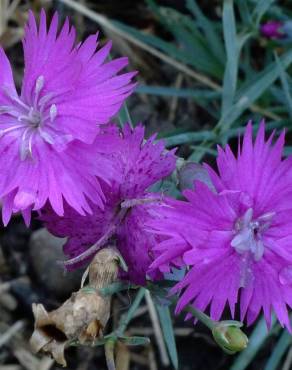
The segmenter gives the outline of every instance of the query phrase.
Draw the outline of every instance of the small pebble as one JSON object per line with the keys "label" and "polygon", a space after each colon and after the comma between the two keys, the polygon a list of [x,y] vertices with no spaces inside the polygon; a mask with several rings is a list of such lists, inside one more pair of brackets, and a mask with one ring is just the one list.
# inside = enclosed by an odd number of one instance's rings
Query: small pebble
{"label": "small pebble", "polygon": [[31,262],[36,277],[43,286],[51,293],[52,293],[57,297],[64,297],[70,295],[71,292],[79,289],[81,279],[83,272],[81,269],[73,272],[65,272],[62,266],[60,266],[57,262],[65,259],[62,248],[66,240],[65,238],[58,238],[49,233],[46,229],[42,228],[32,233],[29,243],[29,250]]}

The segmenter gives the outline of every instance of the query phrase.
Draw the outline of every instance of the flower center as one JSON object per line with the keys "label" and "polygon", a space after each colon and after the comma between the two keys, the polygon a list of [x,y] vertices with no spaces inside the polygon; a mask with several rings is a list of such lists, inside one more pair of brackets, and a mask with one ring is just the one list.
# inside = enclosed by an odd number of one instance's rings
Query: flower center
{"label": "flower center", "polygon": [[275,214],[272,212],[266,213],[256,219],[253,219],[253,209],[249,208],[241,218],[236,221],[234,230],[235,234],[231,242],[231,246],[240,254],[244,254],[249,251],[253,257],[255,261],[259,261],[263,257],[264,251],[264,246],[262,238],[264,231],[268,229]]}
{"label": "flower center", "polygon": [[[40,94],[44,86],[44,76],[39,76],[36,81],[31,100],[29,104],[26,103],[13,93],[4,87],[3,90],[6,96],[10,101],[10,105],[0,105],[0,115],[5,115],[14,119],[7,123],[4,121],[0,125],[0,137],[5,135],[14,131],[21,131],[20,138],[20,155],[21,159],[25,159],[28,154],[32,155],[32,141],[36,132],[47,142],[51,144],[53,143],[52,137],[48,133],[43,130],[45,125],[47,126],[52,124],[57,115],[57,108],[55,104],[49,104],[53,96],[52,94],[48,94],[41,97]],[[1,129],[1,125],[5,126],[5,128]]]}

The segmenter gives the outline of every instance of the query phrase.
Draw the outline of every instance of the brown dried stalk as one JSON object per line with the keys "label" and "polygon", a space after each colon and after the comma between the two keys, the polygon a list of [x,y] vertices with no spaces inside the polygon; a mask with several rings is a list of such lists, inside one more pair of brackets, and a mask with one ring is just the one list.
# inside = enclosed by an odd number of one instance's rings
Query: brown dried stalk
{"label": "brown dried stalk", "polygon": [[34,352],[43,352],[51,354],[58,364],[66,366],[66,361],[64,355],[64,349],[74,341],[84,344],[92,344],[96,339],[102,337],[104,328],[106,326],[110,313],[111,297],[100,295],[99,290],[114,282],[117,278],[119,262],[121,257],[115,248],[109,248],[101,249],[95,256],[89,267],[89,285],[72,294],[70,298],[66,301],[57,309],[48,313],[42,304],[33,304],[33,311],[35,319],[35,328],[31,338],[30,343]]}

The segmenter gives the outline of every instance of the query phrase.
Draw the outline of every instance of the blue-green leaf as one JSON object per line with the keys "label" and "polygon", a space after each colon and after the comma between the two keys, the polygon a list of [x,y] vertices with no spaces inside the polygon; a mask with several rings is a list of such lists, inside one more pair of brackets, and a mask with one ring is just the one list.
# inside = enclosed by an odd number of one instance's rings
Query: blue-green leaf
{"label": "blue-green leaf", "polygon": [[199,26],[204,30],[204,33],[208,42],[209,46],[217,56],[219,60],[223,63],[225,62],[225,56],[223,48],[223,44],[220,36],[214,26],[214,21],[210,21],[203,13],[197,4],[196,0],[186,0],[186,6],[196,18]]}
{"label": "blue-green leaf", "polygon": [[283,89],[286,101],[287,104],[286,104],[288,112],[289,112],[290,118],[292,118],[292,98],[291,96],[289,84],[286,72],[285,71],[279,58],[275,52],[274,56],[275,55],[276,62],[279,70],[279,73]]}
{"label": "blue-green leaf", "polygon": [[223,84],[222,97],[222,114],[223,116],[233,103],[234,95],[235,95],[237,79],[238,67],[238,60],[239,54],[237,38],[236,33],[236,26],[234,10],[233,0],[225,0],[223,6],[223,29],[227,61],[225,68]]}
{"label": "blue-green leaf", "polygon": [[157,311],[159,316],[160,322],[164,337],[165,343],[166,343],[170,358],[173,365],[175,369],[178,369],[178,358],[176,345],[172,322],[168,306],[166,306],[156,305]]}
{"label": "blue-green leaf", "polygon": [[146,337],[134,336],[129,337],[123,336],[122,337],[118,337],[119,341],[120,341],[129,346],[135,346],[146,345],[150,343],[150,339]]}
{"label": "blue-green leaf", "polygon": [[272,353],[264,369],[265,370],[274,370],[278,369],[278,366],[283,356],[291,344],[291,339],[292,339],[291,335],[288,331],[284,329],[275,347],[274,348]]}
{"label": "blue-green leaf", "polygon": [[258,0],[257,3],[257,4],[253,12],[253,17],[255,18],[256,22],[256,26],[258,26],[258,25],[261,20],[263,16],[268,10],[275,1],[276,0]]}
{"label": "blue-green leaf", "polygon": [[[235,102],[225,115],[219,120],[218,126],[224,128],[224,131],[227,131],[234,122],[235,120],[239,118],[241,114],[255,102],[275,81],[279,76],[279,70],[276,62],[271,63],[248,84],[243,88],[238,91],[235,98]],[[286,69],[292,62],[292,50],[288,50],[285,54],[282,55],[279,59],[283,68]]]}

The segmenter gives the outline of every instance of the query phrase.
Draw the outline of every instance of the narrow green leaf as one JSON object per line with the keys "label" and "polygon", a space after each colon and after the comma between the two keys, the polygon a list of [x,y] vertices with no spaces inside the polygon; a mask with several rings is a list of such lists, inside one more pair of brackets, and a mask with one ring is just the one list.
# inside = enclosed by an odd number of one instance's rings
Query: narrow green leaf
{"label": "narrow green leaf", "polygon": [[[199,26],[199,24],[188,16],[179,12],[172,8],[159,7],[157,11],[157,6],[150,8],[157,14],[160,21],[174,37],[178,46],[177,48],[179,53],[184,53],[188,58],[187,64],[191,65],[198,69],[208,73],[216,77],[221,78],[223,73],[223,63],[218,58],[216,51],[209,45],[205,35]],[[223,46],[221,41],[221,47]]]}
{"label": "narrow green leaf", "polygon": [[120,122],[120,126],[122,127],[127,123],[129,123],[132,128],[133,126],[133,124],[127,107],[127,103],[125,102],[122,106],[118,114],[119,122]]}
{"label": "narrow green leaf", "polygon": [[112,295],[124,290],[128,290],[132,288],[134,288],[137,286],[134,286],[127,282],[121,281],[117,281],[103,288],[99,289],[100,294],[101,294],[104,296]]}
{"label": "narrow green leaf", "polygon": [[258,0],[257,3],[257,4],[253,12],[253,18],[254,18],[256,22],[256,26],[258,26],[263,16],[268,10],[275,1],[276,0]]}
{"label": "narrow green leaf", "polygon": [[146,345],[150,343],[150,339],[146,337],[133,336],[131,337],[126,337],[122,336],[124,337],[119,337],[118,339],[125,344],[129,346],[133,346]]}
{"label": "narrow green leaf", "polygon": [[200,131],[196,132],[190,132],[182,133],[174,135],[167,137],[164,136],[163,139],[165,143],[166,147],[171,147],[183,144],[190,143],[201,142],[205,140],[214,140],[215,142],[216,135],[211,131]]}
{"label": "narrow green leaf", "polygon": [[283,153],[285,157],[286,156],[291,156],[292,154],[292,146],[285,146],[284,149]]}
{"label": "narrow green leaf", "polygon": [[159,316],[160,322],[164,337],[172,364],[176,370],[177,368],[178,370],[178,359],[177,350],[176,346],[175,339],[171,317],[168,306],[155,305]]}
{"label": "narrow green leaf", "polygon": [[173,97],[173,96],[183,98],[189,98],[198,99],[213,100],[221,96],[220,92],[216,92],[212,90],[204,89],[193,89],[181,88],[181,89],[169,87],[155,86],[140,86],[135,89],[135,93],[147,94],[160,96]]}
{"label": "narrow green leaf", "polygon": [[222,94],[222,114],[223,116],[233,103],[233,101],[236,89],[238,68],[238,61],[239,53],[236,32],[236,24],[234,10],[233,0],[225,0],[223,6],[223,31],[224,35],[225,47],[227,57],[227,61],[224,74]]}
{"label": "narrow green leaf", "polygon": [[[273,62],[266,67],[262,72],[257,75],[255,79],[242,89],[236,94],[236,102],[220,120],[218,123],[218,127],[224,128],[224,131],[227,131],[236,119],[260,97],[275,81],[279,76],[279,70],[276,62]],[[285,70],[292,62],[292,50],[289,50],[279,58],[282,66]]]}
{"label": "narrow green leaf", "polygon": [[192,14],[196,17],[198,24],[203,30],[209,45],[208,45],[213,51],[215,55],[217,55],[218,59],[223,63],[225,62],[225,54],[223,49],[223,45],[220,37],[217,31],[214,26],[214,21],[210,21],[203,13],[197,4],[196,0],[187,0],[186,5]]}
{"label": "narrow green leaf", "polygon": [[110,22],[119,29],[127,33],[133,37],[140,41],[163,51],[167,54],[171,56],[176,59],[178,59],[187,64],[188,64],[189,60],[187,55],[182,51],[177,48],[173,43],[165,41],[158,37],[153,35],[147,34],[138,30],[119,21],[114,20]]}
{"label": "narrow green leaf", "polygon": [[199,70],[206,72],[210,75],[219,78],[221,78],[223,74],[223,64],[219,63],[217,56],[215,56],[212,49],[208,45],[205,39],[199,31],[198,27],[194,24],[192,24],[192,29],[189,29],[180,23],[176,23],[172,28],[175,37],[179,46],[177,50],[182,50],[188,57],[188,64]]}
{"label": "narrow green leaf", "polygon": [[[209,148],[205,146],[196,145],[192,145],[191,148],[195,153],[199,152],[204,154],[208,154],[212,156],[217,157],[218,154],[216,150],[214,149]],[[199,161],[195,155],[194,157],[194,161],[199,162]],[[189,161],[191,161],[192,156],[189,157],[191,158],[188,158]]]}
{"label": "narrow green leaf", "polygon": [[246,0],[238,0],[237,3],[240,15],[242,20],[245,25],[250,25],[252,22],[251,18],[251,14],[248,7],[248,1]]}
{"label": "narrow green leaf", "polygon": [[[229,370],[245,370],[252,361],[269,336],[271,335],[272,331],[268,331],[264,317],[261,318],[253,330],[252,334],[249,338],[249,343],[246,349],[239,354],[235,360],[233,364]],[[273,315],[272,320],[272,328],[276,321],[275,317]]]}
{"label": "narrow green leaf", "polygon": [[287,109],[289,113],[290,118],[292,118],[292,98],[290,93],[290,89],[286,73],[279,58],[275,52],[274,54],[275,58],[279,71],[280,78],[284,93],[287,105]]}
{"label": "narrow green leaf", "polygon": [[132,319],[133,316],[140,305],[141,302],[144,297],[145,293],[145,288],[141,287],[138,291],[132,303],[132,304],[126,313],[122,316],[120,320],[118,329],[116,330],[116,334],[118,337],[122,337],[129,323]]}
{"label": "narrow green leaf", "polygon": [[171,28],[173,34],[179,43],[183,45],[177,46],[172,42],[168,42],[156,36],[142,32],[134,28],[116,20],[111,22],[114,26],[127,33],[136,39],[160,50],[172,57],[188,65],[190,65],[200,70],[205,71],[216,77],[220,77],[222,73],[222,67],[214,54],[212,54],[211,49],[205,44],[204,39],[197,31],[197,34],[191,34],[187,28],[182,24],[183,20],[186,21],[181,15],[181,22],[176,21]]}
{"label": "narrow green leaf", "polygon": [[264,369],[265,370],[277,370],[280,362],[283,356],[291,344],[291,335],[288,331],[284,329],[275,347],[274,348],[272,353]]}

